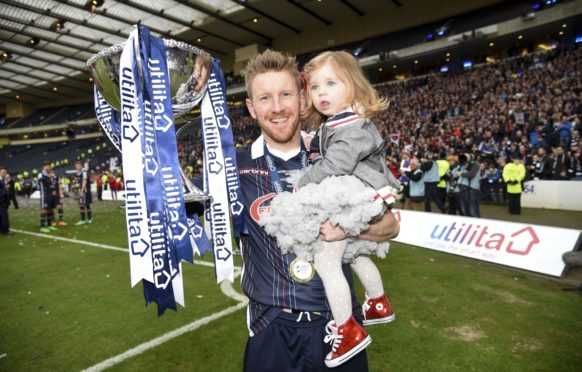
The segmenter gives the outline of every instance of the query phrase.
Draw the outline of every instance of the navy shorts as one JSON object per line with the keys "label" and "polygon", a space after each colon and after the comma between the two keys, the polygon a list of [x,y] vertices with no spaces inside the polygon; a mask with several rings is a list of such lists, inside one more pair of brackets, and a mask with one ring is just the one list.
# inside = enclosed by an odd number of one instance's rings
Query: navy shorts
{"label": "navy shorts", "polygon": [[92,197],[91,193],[87,193],[86,191],[79,199],[79,205],[89,206],[92,202]]}
{"label": "navy shorts", "polygon": [[41,190],[40,197],[40,208],[42,209],[46,209],[51,208],[52,199],[50,194],[46,193],[43,193]]}
{"label": "navy shorts", "polygon": [[57,208],[58,205],[62,203],[61,202],[60,197],[56,196],[57,197],[53,196],[51,198],[50,208]]}
{"label": "navy shorts", "polygon": [[324,363],[325,356],[331,351],[331,345],[324,343],[323,339],[326,335],[325,327],[329,320],[310,312],[311,322],[305,314],[301,318],[301,322],[296,322],[300,314],[294,313],[287,313],[282,311],[266,328],[248,340],[246,347],[244,361],[244,372],[313,372],[322,371],[351,372],[364,372],[368,371],[367,355],[365,349],[347,362],[335,368],[327,368]]}

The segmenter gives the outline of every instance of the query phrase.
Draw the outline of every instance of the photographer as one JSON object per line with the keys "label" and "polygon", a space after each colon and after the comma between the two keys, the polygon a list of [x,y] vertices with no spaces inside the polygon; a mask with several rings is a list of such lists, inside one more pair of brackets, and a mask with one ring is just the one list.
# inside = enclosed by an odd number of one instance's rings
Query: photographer
{"label": "photographer", "polygon": [[459,178],[458,184],[460,189],[461,209],[463,215],[480,218],[479,201],[479,190],[480,176],[479,172],[480,168],[479,164],[475,161],[473,161],[471,154],[465,153],[460,156],[459,161],[462,169],[454,174]]}
{"label": "photographer", "polygon": [[448,157],[449,170],[446,172],[445,177],[447,184],[446,190],[447,190],[448,205],[447,214],[452,215],[462,215],[460,204],[460,190],[458,186],[458,178],[455,173],[460,172],[461,168],[457,161],[457,157],[453,155]]}

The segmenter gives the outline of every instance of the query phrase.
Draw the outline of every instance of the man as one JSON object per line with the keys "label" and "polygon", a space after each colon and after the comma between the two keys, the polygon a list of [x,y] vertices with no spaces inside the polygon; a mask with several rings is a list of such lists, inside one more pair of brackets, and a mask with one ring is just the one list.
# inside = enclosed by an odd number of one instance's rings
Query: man
{"label": "man", "polygon": [[109,173],[108,182],[111,195],[111,200],[117,200],[117,188],[116,173],[114,170],[110,175]]}
{"label": "man", "polygon": [[400,176],[399,180],[403,187],[403,197],[401,201],[404,209],[406,209],[406,201],[409,196],[409,180],[407,176],[406,177],[406,172],[410,172],[411,151],[411,147],[405,146],[402,152],[402,159],[399,170],[401,176]]}
{"label": "man", "polygon": [[442,201],[437,194],[437,185],[440,180],[439,168],[437,162],[433,159],[433,155],[431,152],[427,152],[425,157],[421,157],[421,170],[423,174],[424,190],[424,207],[426,212],[432,212],[432,208],[431,204],[433,200],[442,213],[444,210],[444,206]]}
{"label": "man", "polygon": [[[285,181],[287,176],[306,167],[305,149],[302,145],[302,136],[299,121],[299,113],[304,103],[296,59],[268,49],[254,58],[247,64],[245,80],[248,97],[246,104],[251,115],[259,124],[262,134],[252,145],[237,150],[237,159],[244,202],[247,231],[241,237],[244,270],[241,281],[241,287],[250,300],[247,312],[247,322],[250,335],[245,352],[244,371],[325,371],[324,359],[331,347],[324,342],[326,324],[331,320],[321,280],[317,275],[302,285],[293,279],[290,273],[290,264],[296,258],[292,255],[282,255],[274,239],[266,234],[257,222],[260,217],[259,210],[268,209],[269,201],[275,195],[273,182],[282,182],[287,191],[292,191],[292,186]],[[398,233],[398,224],[389,211],[380,222],[371,225],[370,229],[360,235],[361,239],[382,241],[395,237]],[[364,350],[350,361],[332,370],[337,371],[367,371],[367,358]],[[327,223],[321,226],[320,239],[330,241],[345,239],[346,235],[344,231]],[[360,309],[358,303],[353,301],[354,315],[360,319]],[[348,264],[344,266],[344,273],[351,284],[352,279]],[[271,167],[267,167],[267,158],[274,161]]]}
{"label": "man", "polygon": [[458,158],[454,155],[450,155],[447,159],[449,165],[449,169],[446,174],[447,186],[448,205],[447,214],[452,215],[462,215],[461,207],[460,194],[460,190],[458,184],[458,177],[455,175],[461,170],[461,166],[458,163]]}
{"label": "man", "polygon": [[7,170],[5,167],[0,166],[0,234],[5,235],[10,235],[14,234],[10,231],[9,224],[8,211],[8,207],[10,202],[5,178],[6,178]]}
{"label": "man", "polygon": [[518,153],[513,155],[512,162],[505,165],[502,176],[507,186],[508,201],[510,214],[517,215],[521,214],[521,204],[522,182],[524,179],[526,174],[526,170],[521,160],[521,157]]}
{"label": "man", "polygon": [[97,172],[99,173],[95,176],[95,180],[97,191],[97,197],[99,201],[103,201],[102,196],[103,186],[102,177],[100,172]]}
{"label": "man", "polygon": [[75,166],[79,183],[79,194],[80,220],[74,225],[92,224],[92,217],[91,202],[92,204],[91,186],[90,188],[91,182],[87,170],[80,161],[76,161]]}
{"label": "man", "polygon": [[489,199],[497,205],[501,204],[500,203],[500,194],[499,189],[500,185],[501,173],[494,163],[490,163],[487,168],[483,191],[483,194],[488,196]]}
{"label": "man", "polygon": [[[61,226],[59,227],[67,226],[67,223],[63,221],[64,215],[64,211],[62,201],[64,194],[60,180],[60,177],[51,169],[50,175],[51,179],[50,190],[51,188],[51,200],[49,208],[49,213],[51,217],[52,222],[51,226]],[[58,215],[58,223],[54,217],[54,209],[57,209]]]}
{"label": "man", "polygon": [[405,173],[409,180],[408,189],[409,198],[406,200],[405,209],[408,209],[416,211],[423,211],[423,204],[425,201],[425,187],[426,183],[423,181],[424,176],[423,172],[419,166],[418,159],[415,157],[411,159],[409,164],[410,170]]}
{"label": "man", "polygon": [[445,151],[439,151],[439,159],[436,161],[438,169],[439,181],[437,185],[437,197],[440,201],[441,205],[443,205],[443,209],[441,211],[446,214],[446,207],[445,207],[447,196],[447,184],[446,175],[450,167],[449,162],[447,159],[447,155]]}
{"label": "man", "polygon": [[570,160],[562,145],[558,145],[554,150],[552,168],[552,180],[568,180],[569,178],[568,171]]}
{"label": "man", "polygon": [[38,175],[38,185],[40,196],[40,206],[41,210],[40,215],[40,231],[44,233],[48,233],[52,230],[56,230],[56,227],[53,227],[51,223],[51,217],[50,213],[52,200],[51,183],[51,177],[50,175],[52,170],[50,162],[46,161],[43,164],[43,168]]}
{"label": "man", "polygon": [[8,192],[9,202],[8,207],[10,206],[10,202],[12,202],[14,206],[14,209],[19,209],[19,207],[17,199],[17,182],[16,182],[11,178],[10,174],[6,174],[5,181],[6,187]]}
{"label": "man", "polygon": [[547,155],[546,147],[538,147],[538,153],[539,161],[536,166],[535,173],[537,177],[541,180],[551,180],[552,176],[553,161],[550,156]]}
{"label": "man", "polygon": [[461,203],[461,209],[462,215],[467,216],[480,218],[479,200],[480,180],[479,169],[480,171],[480,166],[478,162],[472,160],[471,154],[465,153],[460,158],[461,170],[457,171],[456,175],[459,179],[458,183],[460,191]]}
{"label": "man", "polygon": [[29,200],[33,190],[33,183],[31,179],[28,174],[28,172],[24,172],[25,176],[22,187],[24,196]]}

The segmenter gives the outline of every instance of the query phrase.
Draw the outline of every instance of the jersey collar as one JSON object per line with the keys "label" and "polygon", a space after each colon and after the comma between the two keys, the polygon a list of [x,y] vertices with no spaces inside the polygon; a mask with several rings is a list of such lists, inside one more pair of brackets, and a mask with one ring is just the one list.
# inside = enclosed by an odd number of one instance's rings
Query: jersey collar
{"label": "jersey collar", "polygon": [[[260,157],[264,156],[264,147],[265,143],[263,135],[260,135],[251,146],[251,155],[252,159],[256,159]],[[301,146],[288,152],[284,152],[275,150],[269,148],[269,150],[272,155],[287,161],[292,158],[298,155],[301,150]],[[305,131],[301,131],[302,140],[306,135]]]}
{"label": "jersey collar", "polygon": [[358,121],[361,118],[354,113],[352,108],[351,108],[334,116],[330,118],[325,121],[325,126],[329,128],[337,128],[352,124]]}

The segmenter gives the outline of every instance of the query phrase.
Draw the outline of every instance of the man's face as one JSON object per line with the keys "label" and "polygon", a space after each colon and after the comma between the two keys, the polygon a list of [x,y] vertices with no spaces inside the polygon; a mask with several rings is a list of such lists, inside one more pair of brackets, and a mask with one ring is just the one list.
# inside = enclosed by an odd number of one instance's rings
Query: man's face
{"label": "man's face", "polygon": [[291,144],[296,139],[298,144],[293,143],[294,146],[299,144],[300,136],[299,113],[304,104],[304,100],[297,87],[295,81],[290,73],[281,71],[282,72],[268,72],[255,76],[251,83],[252,99],[247,98],[246,103],[251,116],[256,120],[261,128],[265,140],[270,146],[285,145]]}
{"label": "man's face", "polygon": [[82,164],[78,163],[75,163],[75,166],[76,170],[81,170],[82,168]]}
{"label": "man's face", "polygon": [[0,169],[0,178],[5,178],[5,177],[7,173],[5,169]]}

